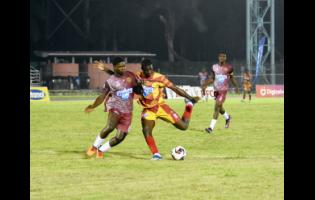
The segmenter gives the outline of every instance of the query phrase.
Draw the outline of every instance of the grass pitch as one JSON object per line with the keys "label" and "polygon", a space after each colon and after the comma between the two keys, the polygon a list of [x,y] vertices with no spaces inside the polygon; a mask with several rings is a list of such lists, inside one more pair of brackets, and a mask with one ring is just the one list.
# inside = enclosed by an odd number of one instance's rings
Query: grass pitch
{"label": "grass pitch", "polygon": [[[108,114],[103,112],[103,106],[99,106],[95,111],[88,115],[83,112],[84,108],[93,101],[63,101],[43,103],[37,102],[30,102],[31,117],[30,182],[30,196],[32,200],[39,199],[85,199],[89,200],[118,199],[134,200],[143,199],[200,199],[223,200],[278,200],[284,198],[284,103],[283,98],[273,99],[253,99],[251,103],[241,103],[239,98],[228,98],[225,103],[225,110],[233,116],[229,130],[224,128],[225,119],[220,116],[213,133],[209,135],[204,132],[212,117],[214,105],[214,101],[202,102],[195,105],[189,129],[185,131],[178,130],[171,125],[162,121],[157,121],[153,134],[159,149],[164,159],[160,161],[150,161],[151,155],[141,132],[140,116],[141,107],[135,102],[133,121],[131,131],[123,142],[106,153],[104,160],[89,159],[85,158],[85,150],[94,140],[99,131],[104,127]],[[188,155],[184,161],[175,161],[171,159],[170,150],[177,145],[185,147]],[[181,115],[184,108],[184,100],[169,100],[168,104]],[[110,139],[116,132],[109,134]]]}

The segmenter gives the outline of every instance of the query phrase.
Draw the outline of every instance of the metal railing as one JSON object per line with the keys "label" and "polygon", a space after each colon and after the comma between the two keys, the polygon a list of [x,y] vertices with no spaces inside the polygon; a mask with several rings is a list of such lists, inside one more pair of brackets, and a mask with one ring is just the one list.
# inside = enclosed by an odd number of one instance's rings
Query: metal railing
{"label": "metal railing", "polygon": [[[173,75],[167,74],[168,79],[177,85],[185,85],[196,86],[200,86],[198,75]],[[262,84],[267,85],[272,84],[271,81],[271,77],[274,76],[276,81],[275,84],[278,84],[283,85],[284,83],[284,74],[260,74],[257,78],[255,83],[254,81],[256,77],[254,75],[253,77],[252,84]],[[240,87],[242,87],[242,76],[240,75],[234,75],[235,78]]]}
{"label": "metal railing", "polygon": [[35,68],[36,67],[30,66],[30,86],[40,86],[41,84],[40,71]]}

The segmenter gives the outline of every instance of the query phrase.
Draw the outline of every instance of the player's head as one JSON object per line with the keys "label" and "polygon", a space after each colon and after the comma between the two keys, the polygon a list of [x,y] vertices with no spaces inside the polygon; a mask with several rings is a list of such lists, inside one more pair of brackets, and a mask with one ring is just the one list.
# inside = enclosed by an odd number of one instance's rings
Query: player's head
{"label": "player's head", "polygon": [[220,51],[218,55],[218,59],[220,63],[225,63],[227,59],[227,53],[224,51]]}
{"label": "player's head", "polygon": [[151,76],[154,72],[153,67],[151,60],[147,59],[144,59],[141,63],[141,68],[145,76],[147,77]]}
{"label": "player's head", "polygon": [[115,57],[113,61],[114,71],[116,73],[122,75],[125,70],[126,66],[125,68],[125,63],[123,58],[119,57]]}

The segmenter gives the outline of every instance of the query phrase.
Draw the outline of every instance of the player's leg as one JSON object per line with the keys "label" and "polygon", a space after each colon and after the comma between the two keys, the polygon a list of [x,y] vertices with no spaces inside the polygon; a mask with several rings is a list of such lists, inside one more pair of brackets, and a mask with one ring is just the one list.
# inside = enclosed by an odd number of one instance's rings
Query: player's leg
{"label": "player's leg", "polygon": [[251,90],[248,90],[249,100],[250,102],[251,100]]}
{"label": "player's leg", "polygon": [[167,122],[169,122],[173,124],[176,128],[182,130],[186,130],[188,129],[191,116],[193,108],[193,104],[191,102],[187,102],[185,106],[185,109],[183,114],[181,118],[180,118],[178,114],[166,104],[160,105],[160,107],[158,113],[158,117]]}
{"label": "player's leg", "polygon": [[116,126],[117,130],[117,131],[116,135],[107,142],[100,147],[99,148],[97,152],[97,158],[103,158],[103,153],[104,153],[108,151],[113,147],[117,145],[122,142],[125,138],[129,131],[129,128],[131,124],[132,114],[121,113],[115,117],[119,118],[118,119],[118,122]]}
{"label": "player's leg", "polygon": [[143,118],[141,120],[142,125],[142,129],[143,135],[147,144],[151,151],[152,155],[153,155],[152,160],[161,160],[162,158],[162,157],[159,152],[155,142],[154,138],[152,134],[153,129],[155,125],[155,120],[147,120]]}
{"label": "player's leg", "polygon": [[[224,115],[226,113],[223,107],[223,103],[224,103],[226,95],[226,92],[221,92],[215,91],[214,95],[215,97],[215,105],[214,110],[213,117],[208,128],[205,129],[206,132],[211,133],[214,129],[216,123],[220,113]],[[228,115],[227,113],[226,115]]]}
{"label": "player's leg", "polygon": [[201,86],[201,96],[204,101],[206,97],[206,95],[205,88],[202,88]]}
{"label": "player's leg", "polygon": [[120,130],[119,129],[114,137],[113,137],[107,142],[100,147],[97,152],[96,158],[103,158],[105,152],[109,151],[111,148],[119,144],[120,143],[124,140],[128,133],[126,132],[124,132]]}
{"label": "player's leg", "polygon": [[105,139],[108,135],[110,133],[115,129],[119,121],[119,115],[111,111],[109,111],[107,122],[106,126],[103,128],[97,136],[92,146],[88,149],[86,153],[88,156],[92,156],[93,155],[97,152],[97,149],[101,146]]}
{"label": "player's leg", "polygon": [[246,98],[246,91],[247,93],[246,89],[246,85],[244,83],[243,88],[243,95],[242,102],[244,102]]}
{"label": "player's leg", "polygon": [[221,115],[223,115],[226,121],[225,126],[225,128],[228,128],[231,120],[231,116],[227,113],[223,107],[223,103],[224,104],[227,93],[227,90],[226,92],[222,92],[221,94],[221,98],[218,99],[220,103],[220,111],[219,111]]}
{"label": "player's leg", "polygon": [[228,128],[231,120],[231,116],[227,113],[223,107],[223,102],[220,109],[220,114],[223,115],[226,121],[225,128]]}
{"label": "player's leg", "polygon": [[109,134],[110,133],[116,128],[119,122],[119,119],[120,117],[118,113],[112,112],[110,110],[108,117],[107,123],[105,127],[101,130],[100,135],[99,133],[100,138],[105,139]]}

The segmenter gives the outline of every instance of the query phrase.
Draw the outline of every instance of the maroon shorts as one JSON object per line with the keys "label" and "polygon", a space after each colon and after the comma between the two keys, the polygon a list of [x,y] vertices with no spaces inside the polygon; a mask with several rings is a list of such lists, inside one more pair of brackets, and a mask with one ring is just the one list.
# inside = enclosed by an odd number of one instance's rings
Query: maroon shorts
{"label": "maroon shorts", "polygon": [[226,97],[227,91],[214,91],[214,95],[216,102],[220,103],[224,103]]}
{"label": "maroon shorts", "polygon": [[128,134],[129,130],[131,123],[132,117],[132,113],[122,113],[115,109],[110,109],[109,112],[111,112],[117,114],[119,118],[118,125],[117,123],[116,129],[121,131]]}

